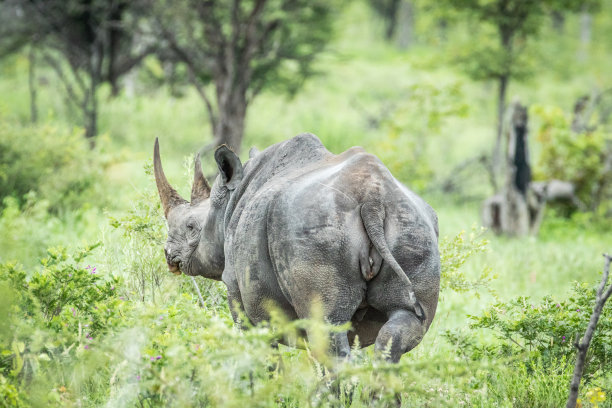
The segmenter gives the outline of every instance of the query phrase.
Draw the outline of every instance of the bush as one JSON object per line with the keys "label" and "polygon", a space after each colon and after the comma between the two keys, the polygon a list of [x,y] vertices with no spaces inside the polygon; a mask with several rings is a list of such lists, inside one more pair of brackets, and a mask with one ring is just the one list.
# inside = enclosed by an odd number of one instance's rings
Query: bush
{"label": "bush", "polygon": [[[153,180],[150,185],[124,217],[110,219],[114,231],[106,237],[97,269],[86,262],[93,247],[71,253],[61,248],[49,250],[40,270],[28,273],[14,263],[0,266],[0,311],[6,310],[10,320],[0,321],[0,350],[5,358],[0,363],[0,395],[15,406],[26,404],[52,406],[90,405],[129,406],[322,406],[383,407],[402,402],[410,406],[454,406],[457,400],[470,400],[461,387],[470,374],[468,365],[456,357],[414,360],[406,357],[400,364],[388,364],[373,358],[373,349],[354,350],[352,360],[340,364],[327,354],[330,326],[317,319],[288,322],[281,314],[273,312],[272,322],[240,331],[234,327],[223,289],[216,282],[203,283],[204,304],[200,306],[190,280],[173,277],[164,270],[161,248],[166,232]],[[487,243],[475,232],[468,236],[463,233],[443,243],[443,280],[445,287],[461,292],[486,285],[484,277],[473,283],[457,271],[469,255],[483,250]],[[306,329],[311,333],[306,352],[284,347],[273,348],[269,345],[281,337],[295,338]],[[108,271],[122,274],[126,281],[115,278]],[[277,369],[279,360],[283,360],[282,369]]]}
{"label": "bush", "polygon": [[[488,360],[505,361],[512,371],[508,374],[486,374],[484,380],[491,389],[502,390],[507,388],[508,395],[521,394],[524,401],[518,406],[559,406],[559,403],[537,404],[532,401],[535,386],[545,389],[553,386],[565,393],[568,388],[577,349],[573,346],[576,336],[582,336],[588,324],[594,303],[596,289],[585,283],[575,283],[568,300],[556,301],[547,296],[538,303],[532,303],[528,297],[520,297],[508,302],[498,302],[480,316],[471,316],[470,333],[446,331],[445,336],[468,361]],[[612,360],[612,309],[608,307],[603,312],[589,350],[583,380],[587,390],[593,388],[593,384],[606,379]],[[477,340],[483,337],[477,333],[481,329],[488,329],[494,334],[495,341]],[[525,388],[525,378],[534,379],[534,375],[546,378],[546,382],[536,381]],[[511,386],[511,382],[523,384],[519,388]],[[604,389],[605,393],[612,394],[612,389]],[[543,388],[541,384],[550,384]],[[517,377],[517,372],[524,373]]]}
{"label": "bush", "polygon": [[606,150],[606,140],[612,140],[612,135],[608,134],[603,130],[595,128],[578,133],[571,130],[571,119],[560,108],[540,106],[535,105],[530,111],[541,120],[541,124],[537,132],[537,140],[542,144],[542,149],[537,165],[535,174],[536,178],[547,180],[555,179],[569,181],[575,185],[578,198],[591,210],[604,212],[610,208],[598,208],[612,192],[606,190],[612,187],[612,174],[605,172]]}
{"label": "bush", "polygon": [[[454,382],[468,374],[467,366],[457,358],[417,361],[405,359],[399,364],[389,364],[373,358],[371,349],[353,350],[353,360],[340,363],[327,354],[329,334],[334,328],[315,316],[312,320],[288,321],[279,313],[272,312],[272,321],[244,331],[235,328],[228,308],[199,307],[195,297],[166,281],[164,289],[175,289],[172,299],[162,304],[123,301],[120,295],[126,288],[121,281],[84,263],[92,248],[69,255],[65,249],[50,250],[41,270],[32,272],[31,276],[14,264],[0,265],[0,312],[10,318],[0,320],[0,399],[8,406],[237,406],[279,406],[284,407],[319,406],[385,407],[403,401],[411,406],[421,406],[425,403],[450,407],[464,394],[444,384],[452,378]],[[305,330],[311,333],[306,352],[284,347],[273,348],[269,345],[282,336],[294,338]]]}
{"label": "bush", "polygon": [[498,277],[492,273],[491,268],[485,266],[476,279],[469,279],[465,274],[461,268],[469,258],[475,254],[485,252],[487,248],[488,241],[481,236],[487,231],[483,228],[479,229],[473,228],[470,234],[466,236],[466,232],[462,231],[453,238],[445,237],[440,241],[441,271],[441,280],[440,285],[443,292],[447,289],[450,289],[457,293],[464,293],[472,290],[474,296],[479,298],[481,289],[487,290],[491,294],[496,295],[490,286],[491,281]]}
{"label": "bush", "polygon": [[80,129],[68,132],[49,125],[35,126],[23,126],[7,123],[0,120],[0,204],[6,197],[13,196],[22,204],[26,201],[25,196],[34,191],[39,198],[48,201],[50,209],[55,212],[65,209],[75,209],[92,200],[99,184],[100,162],[96,157],[96,152],[89,149]]}
{"label": "bush", "polygon": [[93,245],[70,256],[64,248],[50,249],[47,258],[41,259],[42,269],[28,274],[20,267],[13,263],[0,264],[0,312],[4,317],[0,326],[0,400],[4,399],[9,406],[21,406],[25,400],[30,405],[39,406],[62,402],[61,391],[55,390],[49,393],[53,382],[59,381],[62,376],[71,375],[80,357],[86,359],[85,352],[97,346],[100,338],[110,331],[122,325],[122,318],[126,308],[118,293],[121,289],[121,281],[117,278],[100,273],[95,266],[85,265],[84,260],[97,245]]}

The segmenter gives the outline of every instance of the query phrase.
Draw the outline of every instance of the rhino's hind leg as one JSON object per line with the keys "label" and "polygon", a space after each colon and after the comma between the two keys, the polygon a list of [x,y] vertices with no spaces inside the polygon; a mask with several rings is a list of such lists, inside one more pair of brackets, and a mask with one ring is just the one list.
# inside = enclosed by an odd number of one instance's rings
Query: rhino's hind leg
{"label": "rhino's hind leg", "polygon": [[330,350],[332,354],[341,358],[345,358],[350,356],[350,349],[347,332],[345,331],[343,332],[331,333]]}
{"label": "rhino's hind leg", "polygon": [[379,331],[375,344],[375,349],[377,353],[390,352],[385,357],[390,361],[395,363],[399,361],[401,356],[418,345],[426,332],[423,322],[416,316],[414,312],[400,309],[390,312],[388,320]]}

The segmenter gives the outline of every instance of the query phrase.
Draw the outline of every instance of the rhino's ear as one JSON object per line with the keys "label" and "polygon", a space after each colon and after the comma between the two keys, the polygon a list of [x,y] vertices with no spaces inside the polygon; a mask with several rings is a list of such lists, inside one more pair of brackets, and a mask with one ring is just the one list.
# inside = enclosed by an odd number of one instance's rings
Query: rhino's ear
{"label": "rhino's ear", "polygon": [[215,152],[214,156],[224,185],[230,190],[234,190],[238,185],[242,179],[243,175],[243,167],[241,162],[237,155],[226,145],[221,145]]}

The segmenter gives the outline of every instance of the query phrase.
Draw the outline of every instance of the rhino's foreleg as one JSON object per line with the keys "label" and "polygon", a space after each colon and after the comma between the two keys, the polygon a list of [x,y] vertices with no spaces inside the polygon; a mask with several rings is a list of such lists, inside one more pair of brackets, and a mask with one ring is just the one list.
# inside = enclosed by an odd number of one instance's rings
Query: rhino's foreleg
{"label": "rhino's foreleg", "polygon": [[[405,310],[395,310],[389,314],[389,319],[380,330],[375,343],[375,350],[379,353],[389,350],[388,360],[392,362],[398,362],[403,354],[409,351],[418,345],[422,339],[425,333],[425,328],[422,321],[416,316],[414,312]],[[388,349],[390,343],[390,350]]]}
{"label": "rhino's foreleg", "polygon": [[233,274],[224,272],[223,281],[227,288],[227,296],[231,314],[233,320],[237,327],[241,329],[245,328],[243,320],[247,318],[241,294],[239,289],[238,284]]}
{"label": "rhino's foreleg", "polygon": [[231,315],[234,322],[236,326],[242,330],[244,330],[246,326],[244,324],[244,319],[246,319],[245,309],[240,296],[233,295],[229,290],[228,292],[228,302],[230,306]]}

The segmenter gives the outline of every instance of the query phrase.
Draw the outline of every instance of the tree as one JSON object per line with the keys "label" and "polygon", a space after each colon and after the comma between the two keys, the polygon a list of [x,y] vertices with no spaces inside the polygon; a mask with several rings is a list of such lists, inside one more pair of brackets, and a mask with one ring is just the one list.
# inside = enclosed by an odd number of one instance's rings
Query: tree
{"label": "tree", "polygon": [[385,27],[385,39],[390,42],[393,38],[397,29],[398,12],[400,5],[400,0],[370,0],[369,5],[377,15],[383,19]]}
{"label": "tree", "polygon": [[[187,68],[191,82],[206,106],[214,138],[212,146],[224,143],[239,151],[244,132],[247,107],[263,89],[274,87],[294,94],[307,76],[314,73],[313,64],[315,57],[325,46],[331,35],[333,9],[333,2],[322,0],[245,0],[219,1],[183,0],[170,2],[166,0],[148,0],[154,11],[155,28],[165,44]],[[210,94],[212,85],[214,89],[214,99]]]}
{"label": "tree", "polygon": [[532,70],[525,58],[526,42],[537,35],[546,18],[553,12],[560,13],[570,11],[578,11],[584,3],[597,3],[597,0],[446,0],[447,4],[481,23],[482,29],[495,40],[491,41],[472,41],[468,52],[462,58],[463,65],[469,75],[476,80],[493,80],[497,82],[497,128],[495,145],[492,156],[495,181],[500,171],[503,115],[506,108],[507,92],[511,79],[521,79],[531,74]]}
{"label": "tree", "polygon": [[369,0],[369,5],[378,16],[383,20],[385,27],[385,39],[388,41],[397,40],[397,45],[403,49],[408,48],[414,39],[414,20],[415,6],[411,0]]}
{"label": "tree", "polygon": [[133,27],[144,12],[135,3],[127,0],[6,0],[0,4],[0,13],[4,16],[1,21],[9,23],[0,27],[0,50],[5,54],[17,51],[27,44],[35,48],[41,59],[54,70],[61,82],[66,93],[68,105],[80,112],[85,129],[85,136],[92,139],[97,133],[97,121],[98,109],[97,90],[104,81],[110,83],[113,94],[118,94],[118,80],[154,50],[152,45],[136,44]]}

